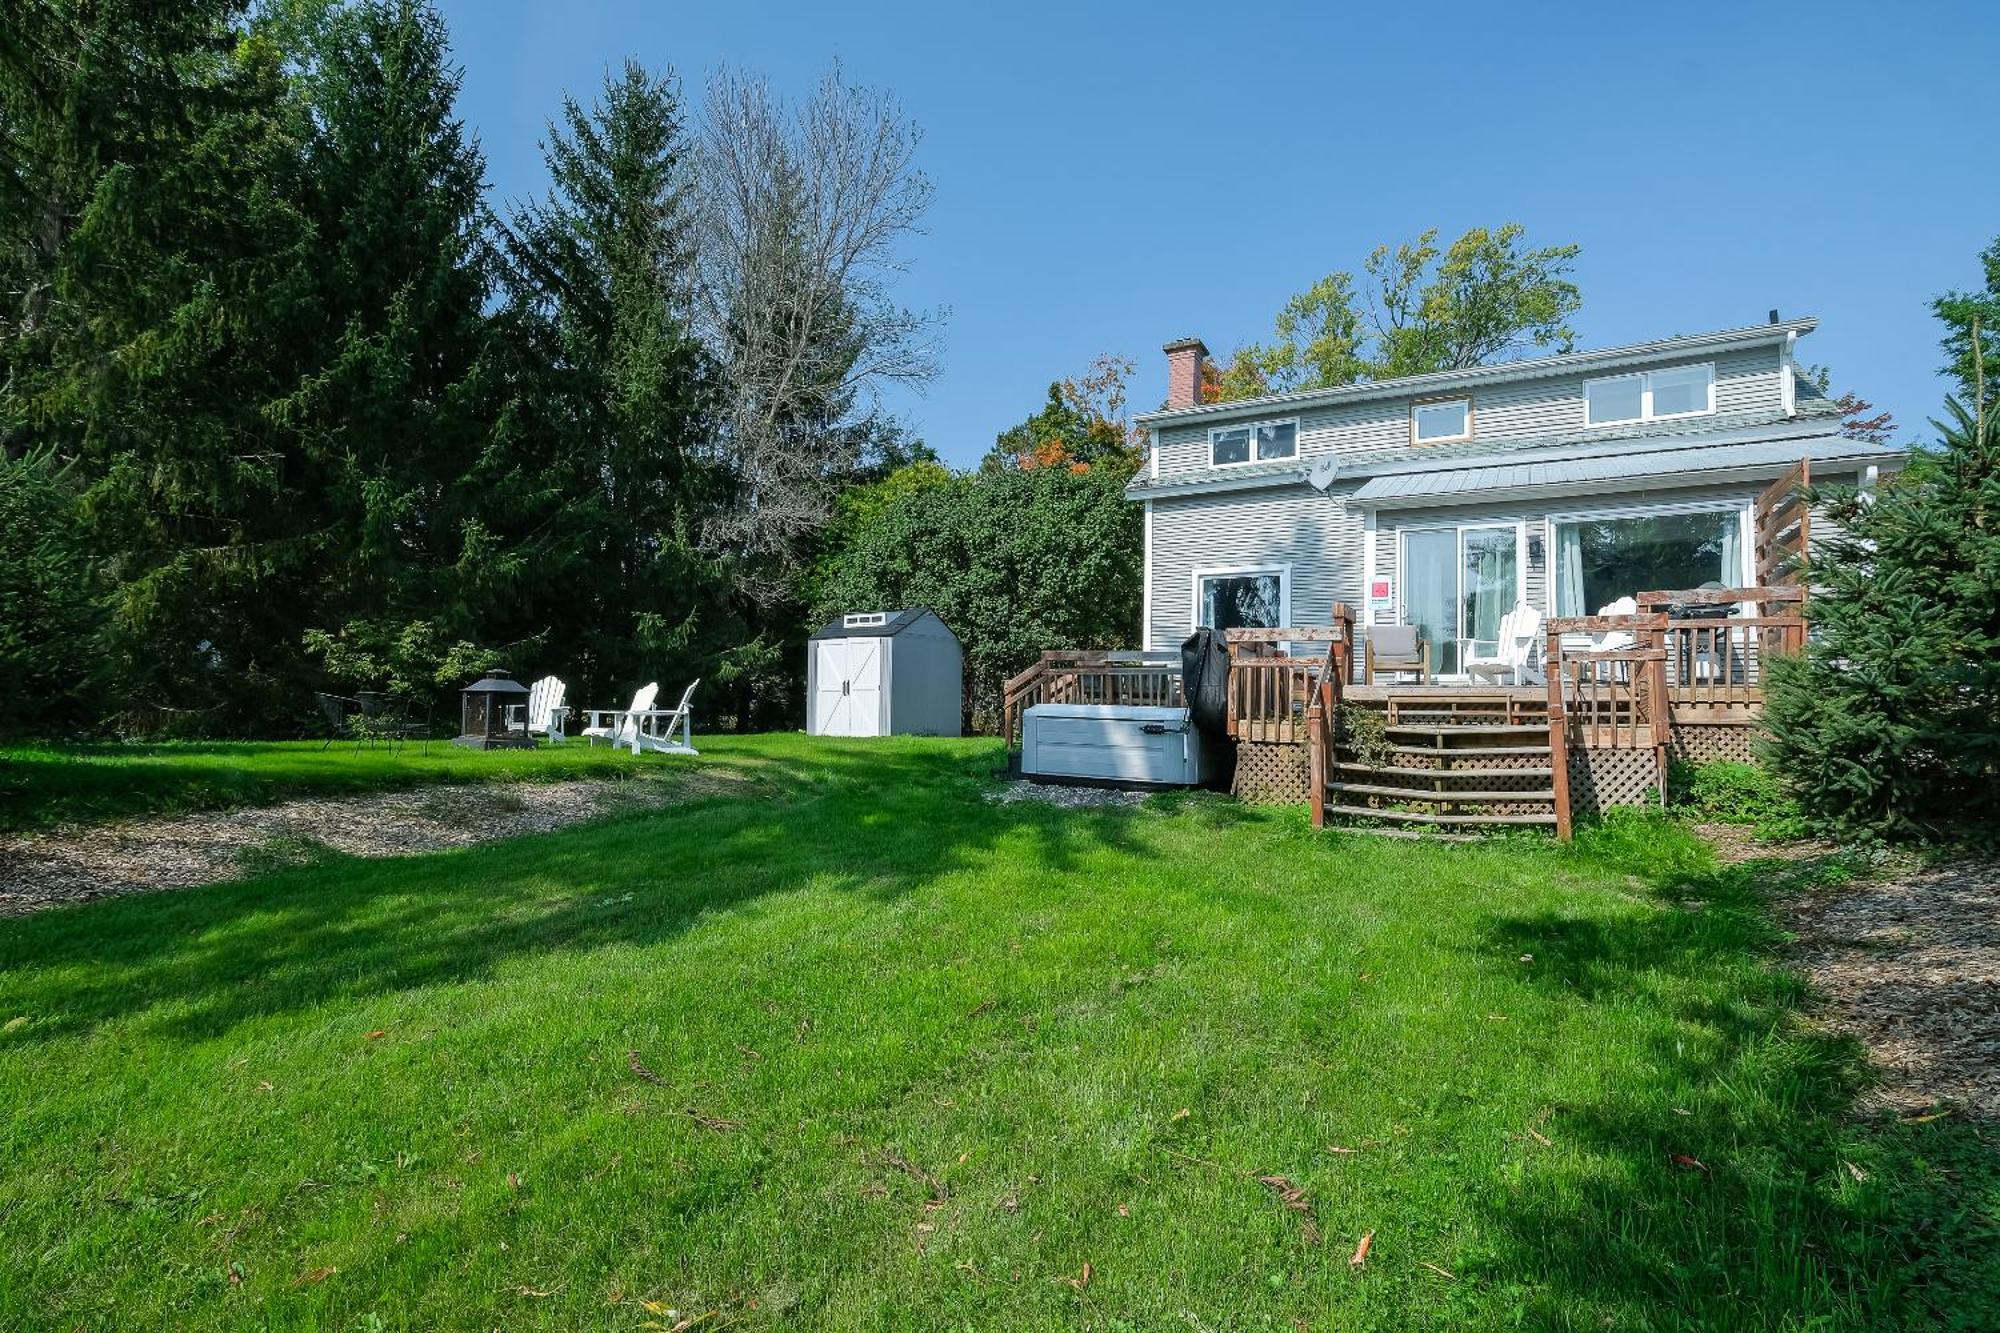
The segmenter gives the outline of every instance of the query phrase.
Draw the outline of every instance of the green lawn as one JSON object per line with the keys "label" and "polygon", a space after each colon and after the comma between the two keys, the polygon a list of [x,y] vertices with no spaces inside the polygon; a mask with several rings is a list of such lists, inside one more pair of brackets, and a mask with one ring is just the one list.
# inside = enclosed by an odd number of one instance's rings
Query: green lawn
{"label": "green lawn", "polygon": [[638,1329],[756,1329],[1276,1329],[2000,1327],[2000,1176],[1976,1126],[1853,1121],[1853,1052],[1804,1026],[1756,898],[1770,873],[1716,870],[1702,846],[1668,824],[1624,821],[1564,847],[1537,837],[1452,846],[1311,833],[1301,813],[1176,797],[1133,810],[1072,811],[984,800],[992,744],[720,737],[701,761],[763,772],[756,796],[719,796],[593,828],[404,861],[336,862],[192,892],[119,900],[0,925],[0,1327]]}
{"label": "green lawn", "polygon": [[330,746],[309,742],[179,743],[148,745],[0,746],[0,831],[28,829],[64,822],[264,804],[303,794],[337,795],[439,783],[543,781],[602,776],[629,777],[681,762],[670,756],[643,755],[578,742],[528,751],[478,752],[434,740],[426,747],[340,742]]}

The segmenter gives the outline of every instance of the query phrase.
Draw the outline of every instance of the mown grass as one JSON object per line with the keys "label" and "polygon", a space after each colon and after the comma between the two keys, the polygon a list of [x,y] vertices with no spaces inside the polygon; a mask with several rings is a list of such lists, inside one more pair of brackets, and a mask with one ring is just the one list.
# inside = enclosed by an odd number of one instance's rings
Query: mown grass
{"label": "mown grass", "polygon": [[577,742],[527,751],[477,752],[434,740],[428,746],[338,743],[328,747],[311,741],[0,747],[0,831],[30,829],[71,822],[92,822],[143,814],[167,814],[265,804],[302,795],[344,795],[441,783],[540,781],[645,775],[681,762],[680,757],[644,755]]}
{"label": "mown grass", "polygon": [[[0,925],[1,1021],[0,1174],[0,1325],[69,1328],[639,1328],[823,1329],[1991,1328],[2000,1325],[1999,1175],[1977,1125],[1853,1121],[1854,1052],[1803,1025],[1759,900],[1761,870],[1720,870],[1692,838],[1665,822],[1621,821],[1564,847],[1536,837],[1461,846],[1311,834],[1300,813],[1169,798],[1136,810],[1068,811],[985,799],[997,751],[980,742],[829,742],[721,737],[711,759],[764,773],[757,798],[715,796],[597,827],[411,860],[321,864],[198,891],[113,901]],[[1260,1175],[1303,1190],[1290,1209]]]}

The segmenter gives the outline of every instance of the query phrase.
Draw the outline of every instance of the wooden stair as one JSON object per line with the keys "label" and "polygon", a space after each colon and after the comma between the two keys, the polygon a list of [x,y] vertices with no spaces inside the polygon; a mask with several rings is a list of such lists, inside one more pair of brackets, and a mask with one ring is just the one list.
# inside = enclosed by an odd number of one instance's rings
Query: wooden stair
{"label": "wooden stair", "polygon": [[1554,772],[1546,723],[1539,721],[1502,720],[1470,710],[1447,716],[1431,715],[1412,720],[1409,709],[1400,709],[1386,721],[1387,757],[1369,760],[1345,751],[1333,755],[1326,785],[1326,813],[1362,825],[1407,825],[1454,828],[1556,826]]}

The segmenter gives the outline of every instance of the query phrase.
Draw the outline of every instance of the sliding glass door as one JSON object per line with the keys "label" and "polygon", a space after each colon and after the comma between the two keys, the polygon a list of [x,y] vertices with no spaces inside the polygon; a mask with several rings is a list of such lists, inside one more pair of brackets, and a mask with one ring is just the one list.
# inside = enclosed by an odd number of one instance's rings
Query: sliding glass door
{"label": "sliding glass door", "polygon": [[1495,639],[1500,621],[1520,599],[1517,528],[1511,524],[1404,530],[1402,541],[1403,614],[1405,623],[1417,625],[1430,645],[1433,670],[1441,675],[1460,672],[1463,641]]}

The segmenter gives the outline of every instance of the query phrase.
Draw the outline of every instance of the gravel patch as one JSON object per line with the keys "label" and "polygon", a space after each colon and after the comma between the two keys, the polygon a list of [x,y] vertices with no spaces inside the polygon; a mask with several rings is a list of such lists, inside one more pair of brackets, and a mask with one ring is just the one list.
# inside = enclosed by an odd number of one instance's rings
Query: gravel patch
{"label": "gravel patch", "polygon": [[1030,801],[1062,808],[1131,808],[1141,804],[1153,793],[1106,787],[1042,783],[1026,780],[1016,780],[1005,783],[988,795],[989,800],[1004,803]]}
{"label": "gravel patch", "polygon": [[413,854],[550,831],[618,813],[659,808],[715,787],[716,779],[704,775],[692,782],[580,780],[546,783],[439,786],[351,797],[304,798],[273,806],[58,829],[30,834],[0,835],[0,917],[19,916],[47,908],[134,893],[188,888],[336,856],[381,857]]}

